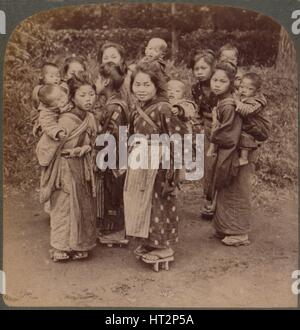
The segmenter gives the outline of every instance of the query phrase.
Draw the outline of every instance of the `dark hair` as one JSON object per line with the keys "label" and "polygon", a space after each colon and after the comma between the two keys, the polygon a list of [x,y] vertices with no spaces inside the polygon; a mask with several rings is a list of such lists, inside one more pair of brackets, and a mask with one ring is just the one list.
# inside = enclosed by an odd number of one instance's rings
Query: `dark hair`
{"label": "dark hair", "polygon": [[50,84],[46,84],[42,86],[41,86],[38,91],[37,95],[40,102],[47,106],[48,106],[52,105],[50,103],[49,94],[53,92],[55,88],[59,89],[63,89],[62,90],[64,89],[58,85]]}
{"label": "dark hair", "polygon": [[222,62],[218,62],[215,67],[215,71],[217,70],[221,70],[225,71],[228,77],[232,83],[234,82],[237,71],[237,66],[233,63],[230,61],[220,61]]}
{"label": "dark hair", "polygon": [[214,66],[215,60],[215,54],[213,50],[209,49],[199,49],[195,51],[190,62],[189,68],[194,69],[195,64],[196,64],[202,57],[205,62],[206,63],[212,67]]}
{"label": "dark hair", "polygon": [[160,96],[166,96],[166,83],[167,83],[165,74],[163,72],[160,65],[157,61],[153,61],[149,62],[140,62],[136,67],[136,68],[131,77],[130,88],[132,92],[132,88],[134,80],[137,74],[141,72],[146,74],[149,75],[151,80],[155,86],[157,90],[157,95]]}
{"label": "dark hair", "polygon": [[111,80],[110,81],[110,86],[111,86],[113,90],[119,91],[124,81],[124,79],[125,73],[121,70],[120,66],[112,62],[107,62],[109,63],[102,64],[99,69],[99,73],[103,78]]}
{"label": "dark hair", "polygon": [[244,74],[242,77],[242,79],[246,78],[252,81],[252,83],[256,88],[258,90],[260,89],[262,84],[262,80],[260,76],[256,73],[252,72],[251,72]]}
{"label": "dark hair", "polygon": [[75,62],[81,64],[83,67],[85,72],[86,70],[85,59],[82,57],[76,56],[73,56],[66,58],[64,62],[63,71],[63,73],[65,76],[69,68],[70,64]]}
{"label": "dark hair", "polygon": [[98,52],[97,58],[99,63],[102,63],[102,59],[104,51],[109,48],[115,48],[118,52],[119,53],[121,58],[120,63],[119,65],[121,69],[125,74],[127,73],[126,56],[125,48],[121,45],[117,43],[111,42],[105,42],[100,48]]}
{"label": "dark hair", "polygon": [[228,43],[224,45],[219,49],[218,54],[218,56],[219,58],[222,52],[227,50],[231,50],[235,52],[237,59],[239,56],[239,52],[237,48],[238,47],[236,47],[229,43]]}
{"label": "dark hair", "polygon": [[69,90],[69,94],[71,99],[73,99],[78,88],[79,89],[81,86],[86,85],[90,85],[96,92],[96,88],[94,84],[90,75],[86,72],[82,72],[77,76],[72,77],[68,82]]}

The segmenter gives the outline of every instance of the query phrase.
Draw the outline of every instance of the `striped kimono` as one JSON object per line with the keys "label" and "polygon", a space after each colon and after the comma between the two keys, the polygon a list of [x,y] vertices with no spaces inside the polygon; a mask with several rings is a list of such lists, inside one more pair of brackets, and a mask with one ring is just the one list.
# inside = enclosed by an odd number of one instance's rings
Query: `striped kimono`
{"label": "striped kimono", "polygon": [[[87,152],[81,156],[74,152],[83,148],[92,147],[92,142],[95,137],[96,129],[96,125],[94,117],[91,113],[84,113],[85,118],[82,118],[72,110],[61,115],[58,120],[58,124],[67,131],[69,135],[65,141],[60,142],[53,158],[48,165],[42,167],[40,198],[40,202],[43,203],[50,201],[50,210],[51,228],[50,243],[52,247],[59,250],[68,252],[73,251],[87,251],[91,249],[96,245],[95,185],[92,158],[90,152]],[[40,164],[45,164],[45,158],[44,147],[37,150],[37,156]]]}

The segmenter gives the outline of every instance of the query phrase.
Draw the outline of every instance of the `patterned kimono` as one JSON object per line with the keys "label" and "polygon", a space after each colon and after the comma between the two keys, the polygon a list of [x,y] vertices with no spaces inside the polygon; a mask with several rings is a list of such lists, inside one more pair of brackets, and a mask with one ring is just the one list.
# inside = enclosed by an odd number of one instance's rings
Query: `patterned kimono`
{"label": "patterned kimono", "polygon": [[217,194],[216,210],[213,219],[213,223],[216,230],[220,233],[227,235],[239,235],[246,234],[250,229],[250,218],[251,214],[250,195],[250,178],[251,164],[240,167],[238,167],[238,145],[242,127],[242,120],[239,114],[235,113],[235,102],[231,97],[220,101],[217,107],[217,115],[218,123],[216,127],[212,132],[211,140],[218,146],[216,165],[214,169],[214,177],[213,181]]}
{"label": "patterned kimono", "polygon": [[[51,228],[50,243],[53,248],[63,251],[87,251],[91,249],[96,245],[95,206],[95,184],[93,172],[93,165],[90,151],[79,157],[78,151],[91,147],[96,133],[96,127],[94,116],[90,113],[85,113],[85,118],[80,117],[73,109],[72,111],[62,114],[57,123],[66,130],[69,134],[66,140],[62,142],[58,147],[55,155],[49,165],[42,167],[40,197],[40,201],[44,203],[50,200],[50,208]],[[37,149],[37,156],[40,164],[45,162],[43,159],[44,153],[40,153]]]}
{"label": "patterned kimono", "polygon": [[[133,169],[129,166],[126,177],[124,189],[124,200],[125,222],[126,234],[130,236],[140,237],[146,240],[145,244],[157,248],[165,248],[175,244],[178,240],[178,226],[179,218],[177,212],[176,197],[171,192],[172,189],[166,190],[167,187],[176,187],[176,174],[178,171],[171,168],[170,170],[160,168],[158,169]],[[150,134],[171,134],[176,133],[183,134],[187,133],[185,127],[171,112],[171,106],[165,98],[157,98],[145,104],[141,110],[154,122],[155,127],[148,122],[138,111],[133,111],[130,126],[130,133],[135,133],[144,134],[149,144],[150,142]]]}
{"label": "patterned kimono", "polygon": [[200,120],[204,127],[204,170],[204,194],[207,200],[211,200],[209,188],[210,183],[208,178],[212,169],[213,164],[211,163],[211,159],[206,156],[206,155],[210,141],[212,125],[212,112],[213,108],[217,105],[217,97],[211,92],[210,87],[210,80],[203,82],[199,82],[192,86],[192,95],[195,102],[198,106]]}
{"label": "patterned kimono", "polygon": [[[124,228],[123,194],[123,190],[125,175],[125,173],[117,170],[107,169],[103,172],[98,171],[97,180],[97,215],[101,222],[100,225],[100,229],[105,231],[120,230]],[[114,94],[108,98],[104,107],[101,111],[101,118],[100,123],[102,126],[101,134],[109,133],[113,135],[116,141],[116,146],[117,164],[118,166],[118,154],[119,146],[118,148],[119,136],[119,126],[128,126],[127,113],[127,105],[121,98],[119,94]]]}

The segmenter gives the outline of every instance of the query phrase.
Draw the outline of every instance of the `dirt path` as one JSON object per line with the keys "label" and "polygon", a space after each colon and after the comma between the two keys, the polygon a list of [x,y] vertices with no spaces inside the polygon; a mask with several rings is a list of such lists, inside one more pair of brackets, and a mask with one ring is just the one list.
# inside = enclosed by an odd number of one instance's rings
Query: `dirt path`
{"label": "dirt path", "polygon": [[72,262],[61,264],[51,262],[48,257],[49,241],[49,218],[42,210],[37,200],[37,193],[10,193],[6,198],[4,210],[4,268],[7,278],[7,290],[6,303],[11,306],[54,306],[151,307],[283,307],[296,307],[298,298],[291,293],[291,273],[298,268],[298,234],[297,201],[289,195],[280,194],[271,198],[269,202],[255,210],[253,230],[250,236],[252,245],[244,247],[226,247],[216,240],[211,238],[212,230],[210,223],[199,218],[199,211],[202,201],[199,189],[195,190],[192,186],[185,186],[185,193],[180,196],[181,211],[180,238],[175,262],[171,266],[171,271],[155,273],[146,265],[135,259],[132,252],[137,243],[133,240],[128,248],[110,248],[98,246],[89,260]]}

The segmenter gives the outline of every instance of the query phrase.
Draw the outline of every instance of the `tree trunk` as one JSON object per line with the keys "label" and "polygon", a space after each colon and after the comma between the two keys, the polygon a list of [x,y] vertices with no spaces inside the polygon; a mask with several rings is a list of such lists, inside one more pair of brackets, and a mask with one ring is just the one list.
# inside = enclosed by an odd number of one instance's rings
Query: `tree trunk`
{"label": "tree trunk", "polygon": [[285,28],[281,27],[280,34],[279,38],[278,51],[276,62],[276,67],[277,69],[281,69],[288,74],[292,72],[296,72],[296,54],[293,42]]}
{"label": "tree trunk", "polygon": [[[177,56],[178,52],[178,33],[175,22],[174,23],[174,19],[172,22],[172,30],[171,35],[172,45],[171,50],[172,48],[172,59],[175,60]],[[176,13],[176,5],[177,4],[173,3],[171,5],[171,11],[173,20]]]}

